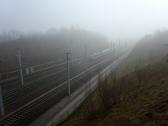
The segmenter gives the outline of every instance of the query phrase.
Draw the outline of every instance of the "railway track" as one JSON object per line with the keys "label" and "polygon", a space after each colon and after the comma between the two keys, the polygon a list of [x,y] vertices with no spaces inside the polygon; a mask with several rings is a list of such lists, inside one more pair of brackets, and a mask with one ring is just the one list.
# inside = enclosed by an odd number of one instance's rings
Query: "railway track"
{"label": "railway track", "polygon": [[[45,93],[44,93],[38,97],[29,102],[15,111],[2,118],[1,121],[0,125],[13,126],[22,126],[22,125],[26,126],[28,124],[49,108],[60,101],[61,99],[67,95],[67,88],[66,81],[62,83],[54,88],[53,88]],[[72,87],[72,91],[74,91],[87,81],[90,77],[96,74],[97,74],[97,69],[98,71],[100,64],[102,67],[102,69],[110,63],[112,62],[112,60],[108,60],[103,63],[97,63],[97,64],[90,67],[86,70],[77,75],[72,78],[71,79]],[[80,86],[79,84],[80,81]]]}
{"label": "railway track", "polygon": [[[66,75],[67,74],[61,72],[58,74],[63,76],[56,76],[55,77],[56,73],[52,73],[51,78],[47,77],[45,82],[43,77],[43,79],[39,79],[41,81],[40,82],[44,80],[45,84],[41,84],[40,85],[37,77],[36,81],[32,81],[37,83],[35,83],[29,84],[24,87],[20,88],[20,91],[17,90],[9,93],[11,95],[6,95],[6,98],[4,98],[4,100],[6,99],[5,107],[8,113],[4,116],[0,118],[0,126],[2,125],[11,126],[25,126],[28,124],[48,109],[55,104],[59,102],[62,98],[66,96],[67,94]],[[74,70],[72,75],[71,76],[71,85],[72,91],[74,91],[78,88],[92,76],[97,73],[98,70],[100,70],[100,64],[102,69],[103,68],[112,62],[112,59],[110,59],[111,55],[107,56],[103,56],[97,60],[91,63],[83,66],[79,65],[80,70]],[[24,94],[26,91],[26,94],[22,97],[16,98],[20,95]],[[15,92],[19,92],[18,94]],[[103,63],[101,62],[104,61]]]}

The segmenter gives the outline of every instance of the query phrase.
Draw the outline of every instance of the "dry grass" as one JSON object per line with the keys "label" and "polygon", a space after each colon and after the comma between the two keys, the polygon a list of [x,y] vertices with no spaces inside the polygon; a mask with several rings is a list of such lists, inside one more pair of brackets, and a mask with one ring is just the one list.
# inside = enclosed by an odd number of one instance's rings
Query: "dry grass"
{"label": "dry grass", "polygon": [[140,126],[144,125],[149,126],[160,126],[161,124],[167,126],[168,114],[168,63],[164,61],[161,62],[154,65],[147,66],[139,71],[135,71],[128,75],[124,77],[117,80],[114,73],[104,81],[100,81],[99,85],[97,89],[81,106],[69,119],[64,122],[61,126],[70,126],[68,125],[77,126]]}

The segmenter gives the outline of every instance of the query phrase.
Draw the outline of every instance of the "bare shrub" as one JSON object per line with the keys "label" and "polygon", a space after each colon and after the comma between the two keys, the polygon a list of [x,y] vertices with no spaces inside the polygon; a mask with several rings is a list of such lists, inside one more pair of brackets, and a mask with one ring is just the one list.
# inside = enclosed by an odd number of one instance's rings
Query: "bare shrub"
{"label": "bare shrub", "polygon": [[135,70],[135,73],[137,77],[138,81],[138,85],[140,86],[142,84],[143,80],[143,74],[142,70]]}
{"label": "bare shrub", "polygon": [[113,105],[117,104],[120,100],[120,86],[116,83],[117,81],[116,77],[116,73],[115,72],[110,75],[112,76],[107,77],[103,80],[100,75],[98,78],[98,85],[96,90],[92,93],[91,97],[89,97],[87,102],[85,106],[85,113],[87,114],[83,114],[83,116],[88,122],[88,120],[92,120],[98,118],[98,117],[103,115],[101,114],[105,112],[110,112],[109,110],[111,109]]}

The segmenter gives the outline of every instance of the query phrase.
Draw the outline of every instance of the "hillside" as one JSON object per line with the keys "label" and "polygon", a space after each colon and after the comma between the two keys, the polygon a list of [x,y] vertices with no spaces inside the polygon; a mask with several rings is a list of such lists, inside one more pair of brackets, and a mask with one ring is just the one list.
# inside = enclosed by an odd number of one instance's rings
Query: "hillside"
{"label": "hillside", "polygon": [[126,60],[120,66],[118,70],[118,74],[119,76],[123,76],[129,73],[134,71],[135,69],[139,69],[147,65],[152,64],[158,62],[163,58],[168,55],[168,31],[164,31],[162,32],[158,32],[152,35],[148,35],[143,38],[139,41],[137,43],[132,51]]}

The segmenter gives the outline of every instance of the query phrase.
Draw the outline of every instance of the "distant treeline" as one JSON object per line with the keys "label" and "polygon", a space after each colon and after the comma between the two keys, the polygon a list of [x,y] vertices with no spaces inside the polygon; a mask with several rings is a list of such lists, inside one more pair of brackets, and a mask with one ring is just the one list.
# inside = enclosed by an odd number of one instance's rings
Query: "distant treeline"
{"label": "distant treeline", "polygon": [[16,56],[18,48],[20,50],[21,50],[23,62],[23,65],[26,66],[35,65],[44,63],[52,61],[59,61],[57,62],[65,61],[65,52],[69,50],[70,50],[72,54],[72,58],[76,58],[83,57],[86,55],[89,55],[95,52],[97,52],[106,48],[108,48],[109,43],[108,42],[106,38],[102,35],[98,33],[87,31],[80,29],[72,28],[68,28],[70,29],[62,29],[57,31],[55,30],[51,30],[45,33],[41,33],[28,35],[22,35],[18,36],[13,39],[10,38],[0,42],[0,72],[8,71],[13,70],[17,68],[17,60]]}

